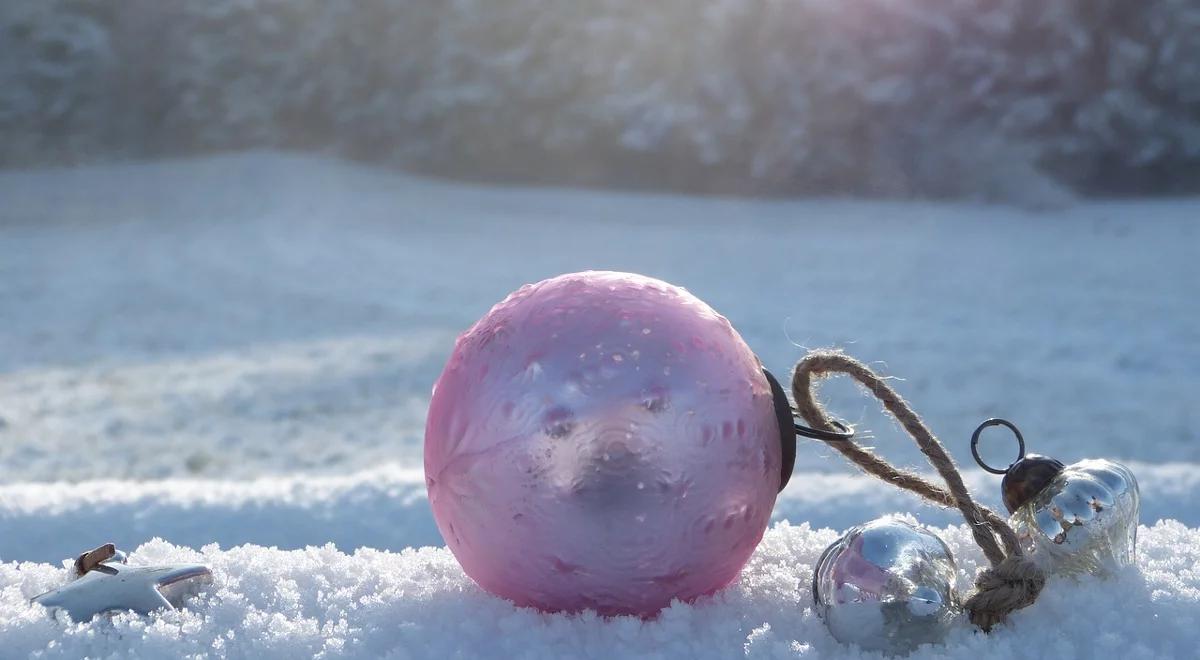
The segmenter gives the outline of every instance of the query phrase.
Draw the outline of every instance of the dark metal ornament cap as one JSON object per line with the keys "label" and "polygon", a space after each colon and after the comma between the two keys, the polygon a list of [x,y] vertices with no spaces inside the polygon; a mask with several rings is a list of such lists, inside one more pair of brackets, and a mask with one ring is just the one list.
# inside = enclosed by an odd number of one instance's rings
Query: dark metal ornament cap
{"label": "dark metal ornament cap", "polygon": [[[971,451],[976,462],[985,470],[991,473],[1004,475],[1001,486],[1004,503],[1010,514],[1014,512],[1032,499],[1046,487],[1065,467],[1063,463],[1055,459],[1035,454],[1026,454],[1024,439],[1019,429],[1010,421],[998,418],[992,418],[981,423],[974,432],[971,439]],[[1016,460],[1005,469],[998,469],[985,463],[978,452],[978,445],[982,431],[993,426],[1004,426],[1013,433],[1018,444],[1018,455]]]}
{"label": "dark metal ornament cap", "polygon": [[797,445],[795,428],[791,405],[783,388],[775,377],[764,368],[763,372],[772,390],[774,404],[780,435],[782,464],[779,491],[783,489],[789,481],[795,464]]}
{"label": "dark metal ornament cap", "polygon": [[1051,481],[1066,467],[1062,462],[1052,458],[1035,454],[1028,454],[1009,467],[1002,481],[1001,486],[1004,503],[1010,514],[1027,503],[1048,486]]}

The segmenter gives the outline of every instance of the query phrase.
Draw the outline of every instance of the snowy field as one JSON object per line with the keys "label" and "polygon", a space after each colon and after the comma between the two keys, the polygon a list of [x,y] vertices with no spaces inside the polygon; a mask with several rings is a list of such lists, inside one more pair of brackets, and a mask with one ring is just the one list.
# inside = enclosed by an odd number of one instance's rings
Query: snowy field
{"label": "snowy field", "polygon": [[[515,608],[476,589],[443,547],[425,500],[420,458],[425,404],[455,336],[513,288],[561,272],[598,268],[641,272],[685,286],[727,316],[773,372],[783,376],[808,347],[839,346],[888,373],[966,468],[970,431],[986,416],[1005,416],[1022,427],[1031,450],[1068,461],[1101,456],[1129,462],[1143,486],[1139,566],[1109,581],[1053,582],[1037,604],[988,637],[963,626],[944,647],[924,648],[913,657],[1193,657],[1200,642],[1200,411],[1200,200],[1090,203],[1046,214],[963,204],[745,200],[475,186],[427,180],[318,157],[259,153],[147,164],[0,174],[0,657],[177,657],[206,653],[236,657],[625,657],[855,657],[828,636],[808,605],[812,563],[837,531],[887,512],[906,511],[939,528],[957,554],[964,589],[982,558],[952,513],[930,508],[863,477],[817,443],[801,441],[795,476],[776,507],[775,522],[739,582],[708,600],[674,606],[653,621],[543,615]],[[109,539],[132,551],[131,563],[202,559],[216,570],[215,587],[188,611],[75,625],[52,619],[25,599],[66,580],[62,560]],[[849,384],[834,382],[823,390],[833,409],[859,426],[888,457],[921,468],[920,457],[900,431]],[[967,469],[968,481],[986,503],[999,507],[998,478]],[[997,441],[993,462],[1009,456]]]}

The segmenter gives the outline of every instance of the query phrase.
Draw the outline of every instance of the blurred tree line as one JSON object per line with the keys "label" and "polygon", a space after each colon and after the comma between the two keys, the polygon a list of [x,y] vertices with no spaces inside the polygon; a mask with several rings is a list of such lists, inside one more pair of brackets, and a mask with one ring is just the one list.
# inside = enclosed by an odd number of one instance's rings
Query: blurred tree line
{"label": "blurred tree line", "polygon": [[962,197],[1043,205],[1085,195],[1200,193],[1200,2],[1193,0],[836,0],[353,0],[7,0],[0,5],[0,166],[12,167],[175,155],[257,147],[316,150],[457,177],[731,193]]}

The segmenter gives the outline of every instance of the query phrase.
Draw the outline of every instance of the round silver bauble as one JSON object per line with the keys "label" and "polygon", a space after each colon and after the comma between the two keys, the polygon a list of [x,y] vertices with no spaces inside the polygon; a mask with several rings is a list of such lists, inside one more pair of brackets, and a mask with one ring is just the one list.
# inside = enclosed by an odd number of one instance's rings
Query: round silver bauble
{"label": "round silver bauble", "polygon": [[940,642],[952,627],[961,610],[956,587],[957,568],[951,552],[944,542],[933,533],[897,518],[886,517],[850,529],[823,553],[816,566],[812,588],[816,611],[836,639],[869,650],[902,655],[923,644]]}

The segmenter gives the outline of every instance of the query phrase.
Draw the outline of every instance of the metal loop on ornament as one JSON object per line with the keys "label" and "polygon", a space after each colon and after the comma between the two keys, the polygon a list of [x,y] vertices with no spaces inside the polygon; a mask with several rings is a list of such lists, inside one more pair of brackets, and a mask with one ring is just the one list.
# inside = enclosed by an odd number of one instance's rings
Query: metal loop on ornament
{"label": "metal loop on ornament", "polygon": [[804,425],[798,421],[794,421],[794,427],[797,435],[829,442],[840,442],[851,441],[855,435],[854,429],[850,426],[838,420],[831,420],[831,425],[835,427],[835,430],[830,431],[812,428]]}
{"label": "metal loop on ornament", "polygon": [[[974,432],[971,439],[971,449],[974,459],[980,467],[991,474],[1005,475],[1010,468],[1026,456],[1025,443],[1020,430],[1012,423],[1007,420],[999,418],[991,418],[980,424]],[[990,466],[984,462],[978,451],[978,445],[982,431],[991,426],[1004,426],[1013,432],[1018,444],[1018,458],[1005,469],[998,469]]]}

